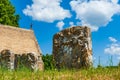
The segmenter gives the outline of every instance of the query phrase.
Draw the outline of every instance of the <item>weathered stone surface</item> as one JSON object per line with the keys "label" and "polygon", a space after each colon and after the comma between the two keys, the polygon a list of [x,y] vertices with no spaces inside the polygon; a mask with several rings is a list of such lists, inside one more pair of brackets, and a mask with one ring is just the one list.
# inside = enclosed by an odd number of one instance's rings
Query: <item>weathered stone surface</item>
{"label": "weathered stone surface", "polygon": [[[17,53],[15,56],[15,68],[18,68],[23,67],[23,66],[32,70],[43,70],[44,68],[43,67],[43,63],[41,59],[38,59],[41,57],[34,54],[36,53],[28,53],[26,54],[18,55]],[[41,61],[41,63],[37,63],[40,62]],[[42,66],[39,66],[40,65]]]}
{"label": "weathered stone surface", "polygon": [[91,35],[90,28],[86,27],[82,27],[79,26],[75,27],[68,28],[54,35],[53,42],[53,54],[56,65],[59,68],[63,67],[70,68],[79,68],[77,69],[84,67],[88,67],[92,65],[92,50]]}
{"label": "weathered stone surface", "polygon": [[6,49],[6,50],[1,51],[0,56],[0,66],[4,68],[10,69],[14,69],[14,55],[11,51]]}
{"label": "weathered stone surface", "polygon": [[[8,68],[13,69],[19,66],[17,63],[18,60],[16,60],[20,58],[20,62],[22,63],[26,63],[23,65],[28,66],[30,67],[30,65],[32,69],[38,69],[43,70],[44,68],[43,69],[44,64],[41,58],[42,58],[42,53],[40,49],[36,39],[34,35],[34,32],[32,30],[28,30],[14,27],[5,25],[1,25],[0,23],[0,56],[1,54],[0,58],[1,60],[0,62],[2,66],[4,62],[4,66],[6,66]],[[14,66],[9,66],[12,65]],[[27,61],[24,61],[25,60]]]}

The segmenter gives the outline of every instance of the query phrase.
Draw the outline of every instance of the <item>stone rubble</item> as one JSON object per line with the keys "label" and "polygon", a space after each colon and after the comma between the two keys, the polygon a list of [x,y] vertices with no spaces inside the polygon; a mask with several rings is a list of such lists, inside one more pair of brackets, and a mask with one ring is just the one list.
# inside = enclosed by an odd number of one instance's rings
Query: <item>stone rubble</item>
{"label": "stone rubble", "polygon": [[63,68],[61,67],[70,68],[77,68],[77,69],[81,68],[86,67],[86,68],[92,66],[92,48],[91,35],[90,28],[86,27],[76,26],[78,27],[74,27],[68,28],[54,35],[53,40],[53,54],[55,63],[57,68]]}

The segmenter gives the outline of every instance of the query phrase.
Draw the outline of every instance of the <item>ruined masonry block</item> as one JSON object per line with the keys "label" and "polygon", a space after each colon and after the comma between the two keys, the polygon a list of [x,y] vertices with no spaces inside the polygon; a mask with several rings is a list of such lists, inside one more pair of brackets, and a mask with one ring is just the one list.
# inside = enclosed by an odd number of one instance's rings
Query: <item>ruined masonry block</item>
{"label": "ruined masonry block", "polygon": [[66,67],[67,68],[75,68],[79,69],[80,68],[87,67],[87,68],[91,66],[92,64],[92,50],[91,35],[90,28],[86,27],[82,27],[79,26],[75,27],[71,27],[61,31],[61,32],[58,33],[54,35],[53,42],[53,55],[56,66],[58,68]]}

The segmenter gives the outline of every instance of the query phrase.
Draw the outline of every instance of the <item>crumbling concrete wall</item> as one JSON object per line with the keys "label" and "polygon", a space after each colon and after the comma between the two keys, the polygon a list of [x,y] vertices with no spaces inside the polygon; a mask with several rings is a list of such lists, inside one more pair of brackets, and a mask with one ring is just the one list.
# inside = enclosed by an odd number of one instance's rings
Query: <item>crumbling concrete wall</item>
{"label": "crumbling concrete wall", "polygon": [[77,69],[84,67],[90,67],[92,64],[92,50],[91,35],[90,28],[86,27],[82,27],[78,26],[76,27],[74,27],[68,28],[54,35],[53,42],[53,54],[56,66],[57,66],[57,68],[65,67],[68,68],[79,68]]}

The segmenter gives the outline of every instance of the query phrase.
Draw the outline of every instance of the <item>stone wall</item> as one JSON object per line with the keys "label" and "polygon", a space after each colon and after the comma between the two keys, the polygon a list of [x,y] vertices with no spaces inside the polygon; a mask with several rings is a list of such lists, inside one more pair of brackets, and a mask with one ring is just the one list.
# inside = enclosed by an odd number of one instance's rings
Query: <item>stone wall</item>
{"label": "stone wall", "polygon": [[[0,67],[7,69],[11,69],[12,70],[21,68],[25,67],[31,70],[43,70],[44,68],[43,67],[43,63],[41,58],[39,57],[41,56],[37,56],[36,53],[31,53],[17,54],[12,53],[11,51],[6,49],[6,50],[1,51],[0,54]],[[40,65],[42,66],[39,66]]]}
{"label": "stone wall", "polygon": [[90,28],[86,27],[82,27],[79,26],[75,27],[68,28],[54,35],[53,42],[53,54],[55,63],[57,68],[65,67],[68,68],[76,68],[78,69],[84,67],[90,67],[92,64],[92,50],[91,35]]}

